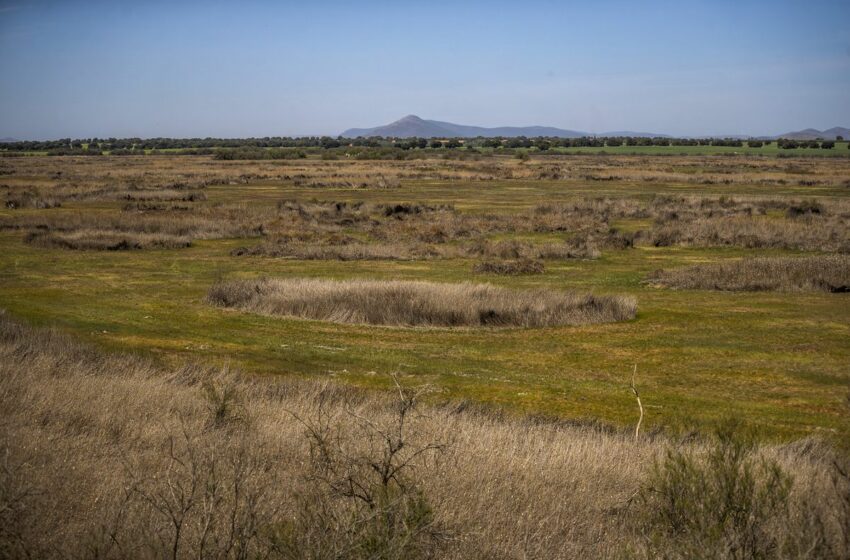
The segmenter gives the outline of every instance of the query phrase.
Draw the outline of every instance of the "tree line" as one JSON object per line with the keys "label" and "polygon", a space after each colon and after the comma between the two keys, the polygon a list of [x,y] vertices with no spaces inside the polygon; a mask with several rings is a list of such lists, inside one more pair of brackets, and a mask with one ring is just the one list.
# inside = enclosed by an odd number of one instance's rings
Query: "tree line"
{"label": "tree line", "polygon": [[[771,140],[744,140],[732,138],[686,138],[622,136],[618,137],[600,137],[590,136],[575,138],[541,137],[409,138],[361,137],[353,138],[315,136],[311,137],[215,138],[109,138],[63,139],[43,141],[17,141],[0,144],[0,151],[13,152],[46,152],[53,155],[101,155],[104,151],[116,156],[176,150],[183,154],[206,155],[220,154],[222,149],[230,150],[224,154],[263,150],[278,149],[277,157],[265,157],[261,159],[280,159],[302,153],[303,149],[335,150],[339,148],[361,148],[406,150],[448,150],[460,148],[519,149],[535,149],[541,151],[559,148],[582,148],[668,146],[711,146],[759,148],[771,144]],[[835,141],[778,139],[777,144],[780,149],[816,148],[831,149],[835,147]]]}

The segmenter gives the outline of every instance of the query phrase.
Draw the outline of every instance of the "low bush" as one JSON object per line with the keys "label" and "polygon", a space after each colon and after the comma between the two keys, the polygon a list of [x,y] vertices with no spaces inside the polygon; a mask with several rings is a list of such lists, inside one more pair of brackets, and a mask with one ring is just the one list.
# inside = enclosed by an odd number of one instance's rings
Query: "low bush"
{"label": "low bush", "polygon": [[717,431],[713,442],[704,454],[695,453],[693,449],[668,449],[664,456],[655,466],[646,484],[643,495],[647,507],[645,517],[647,532],[653,540],[649,548],[664,552],[658,557],[754,559],[780,557],[785,534],[779,528],[787,516],[793,478],[775,461],[758,457],[754,443],[741,433],[737,422],[727,420]]}

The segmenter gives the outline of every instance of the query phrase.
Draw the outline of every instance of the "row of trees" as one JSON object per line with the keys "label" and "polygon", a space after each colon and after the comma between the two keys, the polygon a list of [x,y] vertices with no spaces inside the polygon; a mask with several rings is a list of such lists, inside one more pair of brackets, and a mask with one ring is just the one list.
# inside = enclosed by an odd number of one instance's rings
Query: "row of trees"
{"label": "row of trees", "polygon": [[[512,149],[524,148],[544,151],[556,148],[595,148],[623,146],[712,146],[760,148],[772,141],[711,138],[625,137],[591,137],[569,138],[546,137],[446,138],[408,138],[402,139],[374,137],[366,138],[360,137],[352,139],[339,137],[335,138],[325,136],[292,138],[284,137],[246,138],[242,139],[200,138],[155,138],[149,139],[131,138],[119,139],[113,138],[65,139],[46,141],[20,141],[0,144],[0,151],[45,151],[56,155],[77,154],[99,154],[106,151],[116,155],[130,155],[153,150],[179,150],[183,153],[210,154],[220,148],[239,149],[308,149],[335,150],[339,148],[388,148],[406,150],[473,148]],[[783,149],[806,148],[834,148],[835,141],[803,141],[780,139],[777,145]]]}
{"label": "row of trees", "polygon": [[826,149],[833,149],[835,146],[835,142],[830,140],[821,141],[813,140],[804,140],[780,139],[778,142],[778,147],[782,149],[812,148],[813,149],[821,148]]}

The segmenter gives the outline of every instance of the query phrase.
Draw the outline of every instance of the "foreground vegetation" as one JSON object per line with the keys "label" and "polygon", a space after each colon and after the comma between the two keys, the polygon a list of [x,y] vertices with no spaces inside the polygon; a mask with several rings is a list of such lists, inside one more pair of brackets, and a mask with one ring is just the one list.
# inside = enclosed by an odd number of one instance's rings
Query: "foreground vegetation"
{"label": "foreground vegetation", "polygon": [[401,381],[393,395],[365,392],[330,383],[283,378],[253,379],[237,373],[190,365],[166,370],[139,356],[102,352],[52,330],[31,329],[0,314],[0,552],[4,557],[121,558],[464,558],[581,557],[844,558],[850,551],[850,479],[847,460],[821,441],[807,440],[788,445],[758,445],[735,423],[721,423],[713,437],[679,440],[552,421],[506,418],[457,401],[434,407],[418,403],[424,392]]}

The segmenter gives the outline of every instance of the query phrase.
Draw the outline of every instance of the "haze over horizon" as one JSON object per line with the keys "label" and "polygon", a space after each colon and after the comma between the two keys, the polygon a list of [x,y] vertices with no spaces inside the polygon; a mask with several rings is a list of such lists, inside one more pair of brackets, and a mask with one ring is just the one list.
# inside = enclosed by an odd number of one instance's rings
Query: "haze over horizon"
{"label": "haze over horizon", "polygon": [[538,125],[576,130],[646,130],[678,136],[725,135],[773,135],[793,130],[850,126],[850,3],[841,1],[649,2],[640,6],[615,0],[593,3],[532,1],[524,4],[472,1],[459,4],[434,0],[422,6],[378,1],[359,4],[252,1],[242,3],[164,2],[131,3],[0,0],[0,137],[35,139],[102,137],[220,137],[337,135],[345,129],[380,126],[412,113],[430,119],[487,127]]}

